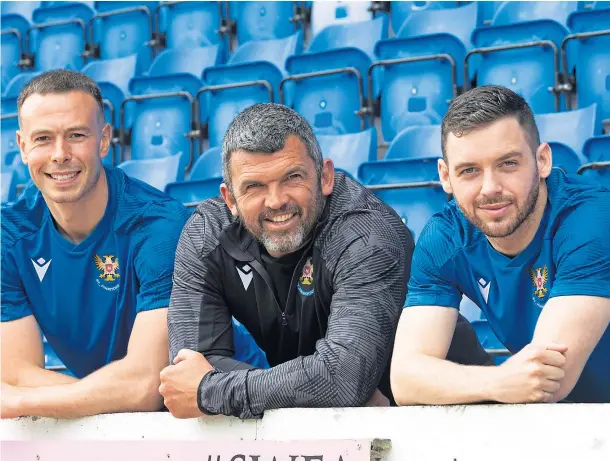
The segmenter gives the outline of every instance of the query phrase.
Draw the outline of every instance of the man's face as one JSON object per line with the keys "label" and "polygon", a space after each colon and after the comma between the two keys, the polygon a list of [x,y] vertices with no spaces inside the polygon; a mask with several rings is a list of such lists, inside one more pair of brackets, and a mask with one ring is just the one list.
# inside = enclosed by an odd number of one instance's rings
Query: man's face
{"label": "man's face", "polygon": [[325,160],[322,181],[318,179],[314,162],[309,156],[305,146],[297,136],[288,136],[284,148],[274,154],[252,153],[237,151],[232,154],[230,166],[233,189],[232,194],[224,184],[220,187],[224,199],[234,215],[239,216],[247,230],[264,245],[271,256],[278,257],[296,251],[307,241],[323,210],[325,199],[332,192],[333,180],[333,166],[329,160]]}
{"label": "man's face", "polygon": [[446,144],[447,165],[443,160],[439,160],[439,173],[446,192],[453,193],[460,208],[469,221],[487,236],[493,238],[502,238],[513,234],[534,211],[537,203],[542,178],[548,177],[551,167],[550,150],[544,142],[534,155],[531,150],[525,133],[515,117],[507,117],[457,138],[452,132],[448,134]]}
{"label": "man's face", "polygon": [[107,154],[110,142],[110,125],[104,125],[97,102],[90,94],[80,91],[72,91],[67,93],[35,94],[26,99],[20,110],[20,130],[17,135],[23,161],[28,167],[33,181],[46,198],[56,203],[73,203],[85,197],[97,184],[102,168],[101,158]]}

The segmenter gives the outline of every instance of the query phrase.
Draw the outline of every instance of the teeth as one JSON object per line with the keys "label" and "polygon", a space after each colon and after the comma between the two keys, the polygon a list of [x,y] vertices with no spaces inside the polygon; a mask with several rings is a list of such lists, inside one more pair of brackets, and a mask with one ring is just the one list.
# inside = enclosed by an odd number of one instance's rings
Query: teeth
{"label": "teeth", "polygon": [[70,173],[68,174],[53,174],[51,175],[53,179],[61,181],[63,181],[71,179],[76,176],[77,173]]}
{"label": "teeth", "polygon": [[271,221],[278,223],[284,222],[290,219],[293,215],[291,214],[285,214],[283,215],[282,215],[271,218]]}

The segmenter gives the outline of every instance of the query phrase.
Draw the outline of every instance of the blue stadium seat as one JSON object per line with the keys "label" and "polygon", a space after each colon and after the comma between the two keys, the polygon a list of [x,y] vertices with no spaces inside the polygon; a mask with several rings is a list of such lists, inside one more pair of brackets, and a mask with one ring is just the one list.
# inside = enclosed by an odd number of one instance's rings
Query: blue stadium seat
{"label": "blue stadium seat", "polygon": [[236,20],[237,40],[239,46],[250,40],[262,40],[284,38],[294,34],[301,29],[301,24],[292,22],[291,19],[295,14],[295,2],[291,1],[280,2],[270,1],[243,1],[238,2],[229,2],[231,19]]}
{"label": "blue stadium seat", "polygon": [[177,181],[180,173],[182,161],[181,162],[182,153],[165,157],[134,160],[129,160],[122,163],[118,166],[129,176],[144,182],[162,191],[163,191],[168,184]]}
{"label": "blue stadium seat", "polygon": [[178,49],[173,49],[169,48],[161,52],[154,60],[149,71],[149,76],[157,76],[186,73],[194,76],[195,78],[200,79],[204,69],[219,64],[222,60],[221,45],[211,45],[203,47],[190,47]]}
{"label": "blue stadium seat", "polygon": [[397,34],[405,20],[412,14],[415,14],[420,11],[446,8],[448,5],[457,6],[456,2],[440,1],[395,1],[390,3],[390,22],[395,35]]}
{"label": "blue stadium seat", "polygon": [[596,136],[589,139],[585,141],[583,148],[583,152],[588,162],[595,162],[610,161],[610,135],[604,135],[602,136]]}
{"label": "blue stadium seat", "polygon": [[565,112],[542,114],[536,114],[535,119],[540,135],[540,140],[544,142],[553,141],[562,143],[571,148],[578,156],[582,161],[586,160],[583,154],[583,145],[588,138],[601,133],[601,127],[597,121],[597,104],[592,104],[591,106],[581,109]]}
{"label": "blue stadium seat", "polygon": [[1,174],[1,180],[2,184],[1,187],[2,191],[2,195],[1,200],[2,204],[14,202],[17,197],[17,185],[16,176],[14,172],[4,172],[4,170]]}
{"label": "blue stadium seat", "polygon": [[[194,137],[186,137],[196,125],[196,116],[195,95],[202,84],[194,75],[183,73],[170,75],[152,75],[130,79],[129,90],[132,96],[123,101],[123,107],[132,114],[132,123],[121,122],[121,126],[125,135],[129,132],[131,160],[148,159],[172,156],[180,152],[185,154],[181,157],[180,173],[177,179],[182,180],[185,172],[195,159],[196,146]],[[125,153],[121,158],[127,158]]]}
{"label": "blue stadium seat", "polygon": [[432,34],[445,33],[453,35],[459,39],[467,49],[471,49],[471,44],[470,37],[472,32],[477,26],[477,14],[478,10],[477,1],[457,8],[448,8],[425,10],[410,15],[405,21],[397,34],[398,37],[409,37]]}
{"label": "blue stadium seat", "polygon": [[493,19],[498,9],[506,3],[505,1],[477,1],[478,9],[478,26],[487,26],[493,24]]}
{"label": "blue stadium seat", "polygon": [[193,207],[205,200],[220,195],[220,186],[222,182],[222,177],[215,177],[217,178],[202,179],[174,182],[167,185],[165,189],[165,193],[189,207]]}
{"label": "blue stadium seat", "polygon": [[[476,48],[467,55],[467,59],[476,54],[478,59],[478,68],[469,73],[467,64],[464,72],[469,74],[468,82],[475,76],[477,86],[492,84],[501,85],[509,88],[526,99],[535,113],[547,113],[560,110],[560,96],[548,89],[555,87],[558,70],[555,64],[559,62],[558,51],[562,41],[567,34],[567,30],[555,21],[547,20],[538,20],[503,26],[494,26],[474,29],[471,40]],[[535,42],[543,46],[523,46]],[[502,49],[492,47],[507,47]],[[515,46],[521,46],[516,50]]]}
{"label": "blue stadium seat", "polygon": [[[452,100],[457,95],[457,88],[462,86],[463,78],[463,64],[466,53],[464,46],[456,37],[448,34],[432,34],[410,38],[397,38],[380,41],[376,44],[377,66],[383,67],[382,81],[378,83],[381,88],[380,109],[382,133],[385,141],[392,141],[398,132],[404,128],[415,125],[440,124]],[[408,62],[399,63],[397,59],[412,60]],[[412,61],[418,57],[422,60]],[[387,65],[382,63],[391,60]],[[439,57],[431,59],[432,55]],[[372,96],[369,92],[369,102]]]}
{"label": "blue stadium seat", "polygon": [[11,113],[7,114],[3,113],[0,117],[1,133],[1,145],[2,167],[4,171],[4,166],[12,164],[12,161],[7,160],[8,154],[19,150],[16,138],[16,132],[19,128],[17,113]]}
{"label": "blue stadium seat", "polygon": [[359,165],[364,162],[375,161],[377,158],[377,133],[376,128],[372,127],[362,132],[338,135],[317,135],[317,139],[321,150],[324,157],[332,160],[336,168],[339,168],[350,173],[353,177],[357,177]]}
{"label": "blue stadium seat", "polygon": [[323,1],[313,3],[311,13],[311,33],[314,37],[327,26],[355,22],[371,20],[373,18],[371,10],[371,1],[348,2],[344,1]]}
{"label": "blue stadium seat", "polygon": [[1,83],[4,93],[4,88],[9,84],[10,80],[20,72],[20,66],[21,54],[24,50],[26,33],[31,23],[33,10],[38,7],[39,2],[4,1],[0,3],[1,21],[0,20],[1,34]]}
{"label": "blue stadium seat", "polygon": [[406,128],[399,133],[387,149],[385,156],[386,160],[396,159],[427,158],[437,158],[442,157],[441,144],[441,125],[431,125],[429,126],[416,126]]}
{"label": "blue stadium seat", "polygon": [[492,22],[495,25],[508,25],[526,21],[539,20],[553,20],[565,26],[569,14],[578,9],[578,1],[507,1],[497,9]]}
{"label": "blue stadium seat", "polygon": [[[94,56],[104,59],[111,59],[123,57],[139,52],[152,40],[155,29],[154,13],[158,2],[132,2],[111,1],[107,2],[95,2],[97,12],[92,22],[92,43],[100,49]],[[152,48],[147,51],[152,54]]]}
{"label": "blue stadium seat", "polygon": [[[244,109],[254,104],[264,102],[277,101],[280,86],[285,70],[285,58],[297,52],[297,48],[302,41],[302,32],[298,33],[283,39],[252,41],[247,43],[238,48],[227,64],[208,68],[203,71],[202,78],[206,86],[199,97],[200,105],[200,122],[208,122],[208,131],[209,147],[214,147],[220,145],[225,132],[233,118]],[[208,91],[212,87],[214,91]]]}
{"label": "blue stadium seat", "polygon": [[361,164],[358,170],[358,178],[361,183],[365,185],[411,183],[416,182],[439,181],[438,169],[437,164],[439,159],[435,158],[420,158],[389,160],[384,160],[373,162],[366,162]]}
{"label": "blue stadium seat", "polygon": [[447,201],[447,195],[440,186],[434,187],[425,187],[403,188],[380,190],[374,191],[375,195],[395,210],[399,216],[408,227],[416,241],[421,232],[428,221],[434,214],[442,210]]}
{"label": "blue stadium seat", "polygon": [[88,40],[87,32],[89,21],[95,12],[86,5],[75,2],[65,2],[65,4],[44,8],[42,6],[33,11],[33,24],[26,36],[27,45],[26,49],[33,57],[33,63],[32,70],[43,71],[59,68],[66,68],[78,71],[85,63],[84,54]]}
{"label": "blue stadium seat", "polygon": [[585,107],[593,103],[598,103],[600,110],[600,115],[603,120],[610,121],[610,55],[608,51],[610,47],[610,3],[598,2],[599,3],[606,3],[606,9],[598,9],[591,11],[581,11],[571,14],[567,21],[572,34],[601,33],[606,34],[594,37],[581,38],[577,35],[570,39],[568,45],[566,40],[567,60],[564,60],[564,71],[571,75],[575,74],[577,101],[578,107]]}
{"label": "blue stadium seat", "polygon": [[193,47],[206,47],[212,45],[220,45],[223,59],[228,51],[228,35],[219,33],[222,25],[223,16],[222,11],[222,3],[213,1],[190,1],[188,2],[165,2],[160,4],[159,9],[158,26],[161,33],[165,35],[166,46],[169,48],[186,49]]}
{"label": "blue stadium seat", "polygon": [[[313,39],[307,53],[289,58],[286,66],[290,74],[284,81],[293,83],[290,94],[293,108],[303,116],[319,134],[341,134],[361,131],[368,126],[368,120],[362,112],[367,89],[364,83],[368,70],[374,59],[374,43],[387,36],[387,16],[383,15],[373,20],[341,25],[329,25]],[[323,72],[323,74],[310,74],[316,72]]]}
{"label": "blue stadium seat", "polygon": [[578,170],[584,162],[584,158],[582,155],[578,155],[572,148],[561,142],[552,142],[548,142],[552,152],[553,161],[552,166],[560,168],[567,173],[577,173]]}
{"label": "blue stadium seat", "polygon": [[0,10],[1,18],[3,22],[11,15],[15,15],[20,16],[29,22],[32,22],[32,14],[35,9],[39,7],[41,3],[51,3],[49,2],[44,2],[34,1],[30,2],[22,1],[4,1],[0,3]]}
{"label": "blue stadium seat", "polygon": [[217,146],[206,150],[197,160],[194,165],[189,178],[191,181],[196,180],[205,180],[222,176],[222,166],[221,147]]}

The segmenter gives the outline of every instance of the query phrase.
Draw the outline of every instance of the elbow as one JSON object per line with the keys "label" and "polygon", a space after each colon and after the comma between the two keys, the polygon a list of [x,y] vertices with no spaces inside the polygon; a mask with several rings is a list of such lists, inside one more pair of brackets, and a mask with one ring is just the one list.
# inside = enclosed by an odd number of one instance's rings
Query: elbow
{"label": "elbow", "polygon": [[151,412],[160,411],[163,406],[163,399],[159,392],[160,380],[159,373],[152,373],[148,372],[145,376],[141,377],[137,386],[136,387],[136,394],[134,400],[134,411],[147,412]]}
{"label": "elbow", "polygon": [[398,406],[417,405],[422,403],[418,398],[416,391],[415,393],[416,386],[413,377],[413,372],[409,367],[402,364],[393,363],[391,367],[390,376],[390,380],[391,390],[395,401]]}

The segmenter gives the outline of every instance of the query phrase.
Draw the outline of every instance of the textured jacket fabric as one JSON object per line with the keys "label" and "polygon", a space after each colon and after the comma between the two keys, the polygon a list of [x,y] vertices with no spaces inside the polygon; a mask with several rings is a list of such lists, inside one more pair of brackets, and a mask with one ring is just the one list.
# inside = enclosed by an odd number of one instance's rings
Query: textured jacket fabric
{"label": "textured jacket fabric", "polygon": [[[408,230],[395,212],[360,185],[338,171],[333,192],[327,200],[323,214],[295,269],[286,303],[281,305],[274,294],[273,283],[261,260],[259,243],[230,212],[220,198],[207,200],[198,207],[183,230],[176,255],[174,282],[168,318],[171,361],[182,347],[203,353],[215,368],[202,379],[199,391],[199,408],[206,413],[231,415],[243,418],[261,417],[265,410],[290,407],[338,407],[364,405],[377,387],[390,397],[388,371],[395,331],[405,299],[414,242]],[[272,369],[257,369],[233,362],[232,315],[245,326],[265,353]]]}

